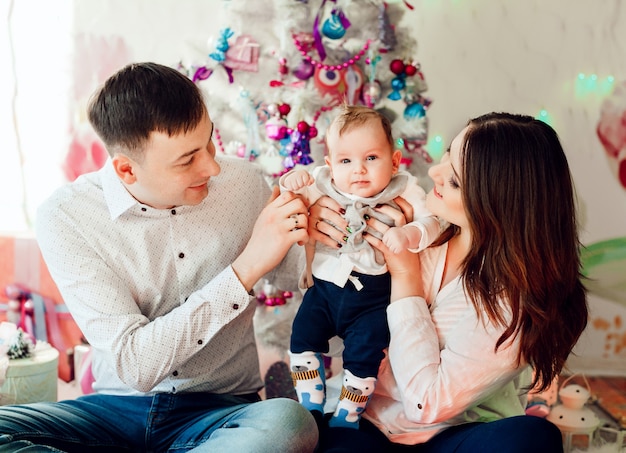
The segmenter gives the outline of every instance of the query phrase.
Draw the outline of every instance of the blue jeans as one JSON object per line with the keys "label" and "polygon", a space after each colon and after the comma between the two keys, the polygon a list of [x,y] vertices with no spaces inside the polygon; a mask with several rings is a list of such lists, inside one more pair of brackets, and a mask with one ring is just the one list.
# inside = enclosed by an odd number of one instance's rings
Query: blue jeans
{"label": "blue jeans", "polygon": [[522,415],[485,423],[470,423],[459,425],[443,430],[425,443],[411,446],[391,443],[371,422],[362,419],[358,430],[347,428],[329,428],[322,423],[319,452],[328,453],[350,453],[354,452],[367,453],[446,453],[450,452],[461,453],[563,453],[562,435],[556,425],[542,418],[526,415]]}
{"label": "blue jeans", "polygon": [[163,394],[151,396],[118,396],[94,394],[55,403],[40,403],[0,407],[0,452],[39,452],[46,451],[79,452],[189,452],[312,452],[318,441],[317,427],[311,414],[293,399],[279,398],[260,401],[257,395],[238,396],[203,393]]}

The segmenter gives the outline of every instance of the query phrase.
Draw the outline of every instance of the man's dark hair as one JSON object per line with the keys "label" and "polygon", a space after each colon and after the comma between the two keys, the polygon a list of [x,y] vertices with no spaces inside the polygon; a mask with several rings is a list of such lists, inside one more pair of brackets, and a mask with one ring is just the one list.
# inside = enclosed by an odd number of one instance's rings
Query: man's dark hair
{"label": "man's dark hair", "polygon": [[92,97],[88,109],[88,119],[105,144],[110,155],[123,151],[135,158],[140,158],[145,144],[153,131],[166,133],[170,136],[186,132],[195,128],[206,114],[206,108],[202,94],[196,85],[183,74],[173,68],[155,63],[146,62],[130,64],[111,76]]}

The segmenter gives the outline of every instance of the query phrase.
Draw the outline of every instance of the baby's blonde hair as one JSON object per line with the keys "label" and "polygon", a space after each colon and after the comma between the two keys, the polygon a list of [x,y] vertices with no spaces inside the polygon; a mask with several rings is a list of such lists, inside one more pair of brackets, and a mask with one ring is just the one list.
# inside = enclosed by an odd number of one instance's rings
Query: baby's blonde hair
{"label": "baby's blonde hair", "polygon": [[336,116],[329,127],[329,131],[336,130],[338,137],[355,128],[371,122],[378,122],[383,129],[389,143],[393,149],[394,142],[392,134],[392,127],[389,119],[378,111],[368,107],[360,105],[353,105],[343,104],[341,108],[341,112]]}

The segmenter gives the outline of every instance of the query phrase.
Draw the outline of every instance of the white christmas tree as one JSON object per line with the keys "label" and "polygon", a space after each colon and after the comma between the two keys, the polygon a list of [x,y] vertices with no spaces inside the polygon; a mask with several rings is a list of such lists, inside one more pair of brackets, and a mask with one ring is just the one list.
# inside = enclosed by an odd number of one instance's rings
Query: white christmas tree
{"label": "white christmas tree", "polygon": [[205,91],[210,112],[217,128],[216,141],[221,151],[255,161],[263,166],[270,181],[297,165],[313,167],[323,162],[325,130],[342,102],[367,105],[383,111],[392,121],[397,147],[404,151],[406,169],[419,176],[424,174],[431,160],[425,148],[428,130],[427,109],[431,101],[424,96],[427,86],[417,58],[417,44],[406,28],[398,25],[405,13],[412,10],[407,1],[386,2],[375,0],[321,0],[316,1],[280,0],[257,2],[241,0],[224,0],[221,4],[222,27],[208,35],[206,43],[194,43],[177,66]]}

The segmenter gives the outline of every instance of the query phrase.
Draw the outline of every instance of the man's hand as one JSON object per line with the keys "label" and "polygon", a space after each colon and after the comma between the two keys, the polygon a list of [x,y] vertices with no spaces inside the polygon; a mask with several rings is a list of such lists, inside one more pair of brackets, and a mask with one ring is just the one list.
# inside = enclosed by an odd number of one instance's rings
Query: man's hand
{"label": "man's hand", "polygon": [[232,268],[248,292],[249,292],[260,278],[279,264],[293,244],[308,242],[309,237],[307,232],[308,222],[307,206],[301,198],[292,192],[287,192],[280,194],[278,187],[274,187],[269,202],[260,214],[254,226],[251,237],[243,252],[233,261]]}

